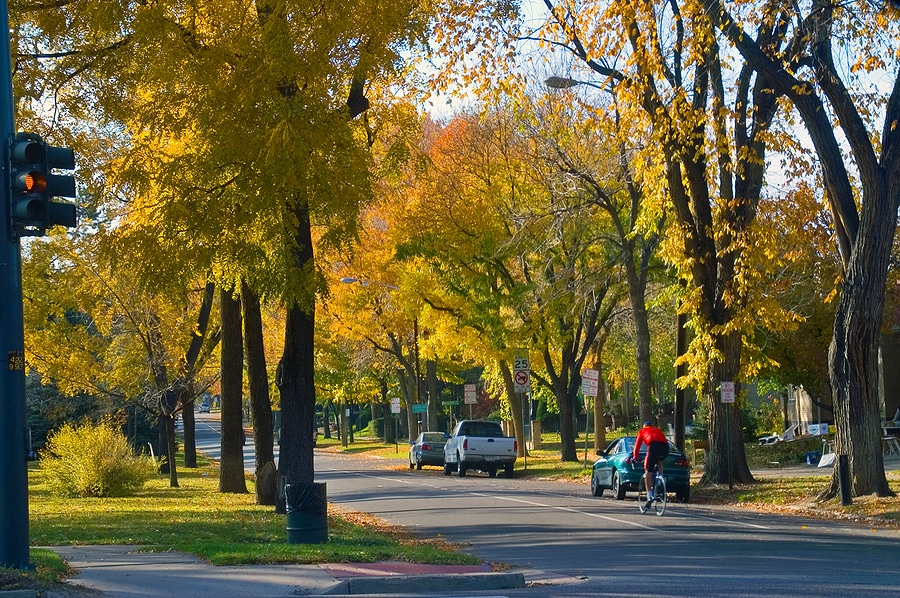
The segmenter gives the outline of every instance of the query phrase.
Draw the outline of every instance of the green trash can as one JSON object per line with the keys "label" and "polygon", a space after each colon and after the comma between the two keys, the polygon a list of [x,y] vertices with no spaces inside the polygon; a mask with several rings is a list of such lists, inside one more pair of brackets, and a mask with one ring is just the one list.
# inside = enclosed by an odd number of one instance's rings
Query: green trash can
{"label": "green trash can", "polygon": [[327,499],[325,483],[303,483],[285,485],[285,501],[287,524],[287,543],[292,544],[304,543],[308,544],[323,543],[328,541],[327,518]]}

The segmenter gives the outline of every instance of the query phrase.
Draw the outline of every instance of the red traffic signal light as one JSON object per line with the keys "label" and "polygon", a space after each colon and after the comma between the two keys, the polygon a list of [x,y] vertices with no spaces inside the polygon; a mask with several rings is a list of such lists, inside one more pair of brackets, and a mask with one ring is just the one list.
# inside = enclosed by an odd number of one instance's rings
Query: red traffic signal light
{"label": "red traffic signal light", "polygon": [[9,179],[11,230],[14,236],[39,236],[45,234],[47,228],[56,225],[74,227],[76,223],[76,210],[73,204],[53,202],[54,197],[74,198],[76,193],[74,176],[53,174],[53,169],[74,170],[74,154],[71,149],[50,146],[43,142],[39,136],[31,133],[19,133],[11,140],[9,148]]}

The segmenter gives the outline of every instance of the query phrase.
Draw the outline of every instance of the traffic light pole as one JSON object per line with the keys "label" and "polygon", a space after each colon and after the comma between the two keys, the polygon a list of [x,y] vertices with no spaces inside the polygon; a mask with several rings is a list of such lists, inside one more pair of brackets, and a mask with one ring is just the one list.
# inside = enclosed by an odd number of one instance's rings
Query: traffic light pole
{"label": "traffic light pole", "polygon": [[8,153],[10,140],[15,133],[8,4],[7,0],[0,0],[0,8],[4,30],[0,37],[0,145],[2,152],[0,163],[4,175],[0,179],[0,566],[19,569],[30,568],[26,444],[24,348],[21,260],[19,239],[12,234],[10,212],[11,206]]}

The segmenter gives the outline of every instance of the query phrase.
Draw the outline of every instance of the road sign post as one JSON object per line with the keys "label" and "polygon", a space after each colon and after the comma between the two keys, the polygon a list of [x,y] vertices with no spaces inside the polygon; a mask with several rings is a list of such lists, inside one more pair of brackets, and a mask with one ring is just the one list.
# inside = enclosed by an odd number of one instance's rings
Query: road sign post
{"label": "road sign post", "polygon": [[530,390],[530,364],[527,356],[517,355],[514,360],[513,374],[514,392],[521,398],[522,412],[522,442],[523,464],[525,470],[527,471],[527,447],[525,443],[528,424],[527,412],[529,411],[526,407]]}
{"label": "road sign post", "polygon": [[472,419],[472,412],[473,408],[472,405],[477,404],[477,389],[476,384],[464,384],[464,403],[469,406],[469,418]]}
{"label": "road sign post", "polygon": [[732,443],[731,434],[731,407],[735,400],[735,385],[733,381],[720,381],[721,402],[725,405],[725,416],[726,438],[728,467],[729,489],[733,489]]}
{"label": "road sign post", "polygon": [[395,442],[395,453],[399,453],[398,443],[397,439],[398,435],[399,414],[401,410],[400,401],[400,397],[392,397],[391,400],[391,412],[394,420],[394,429],[393,434]]}

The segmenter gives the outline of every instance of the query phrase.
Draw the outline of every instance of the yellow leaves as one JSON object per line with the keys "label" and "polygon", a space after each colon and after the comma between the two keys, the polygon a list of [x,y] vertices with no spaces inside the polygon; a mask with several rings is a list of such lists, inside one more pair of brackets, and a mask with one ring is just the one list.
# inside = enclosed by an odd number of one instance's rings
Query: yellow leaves
{"label": "yellow leaves", "polygon": [[851,66],[851,72],[855,73],[861,70],[867,73],[871,73],[880,70],[888,68],[884,60],[881,56],[873,55],[861,55]]}

